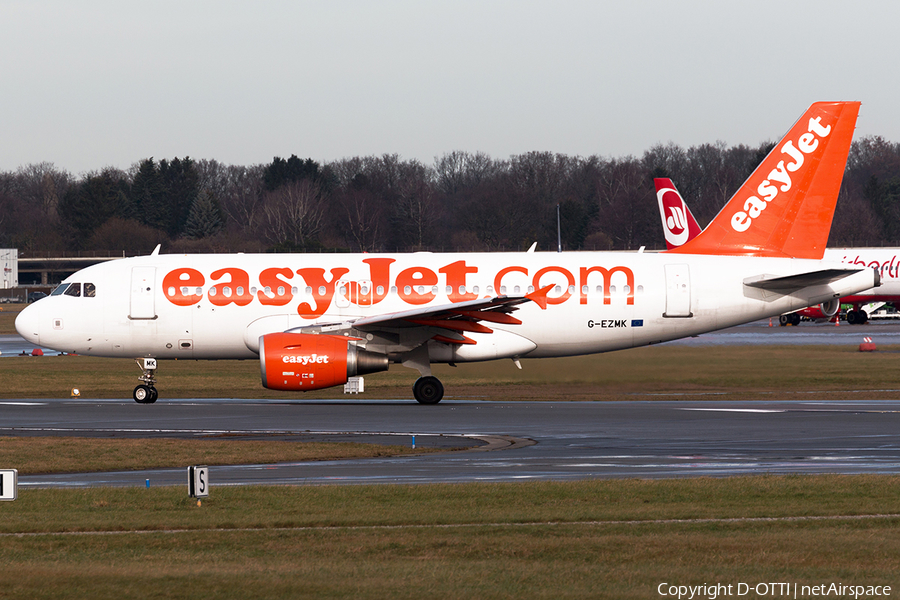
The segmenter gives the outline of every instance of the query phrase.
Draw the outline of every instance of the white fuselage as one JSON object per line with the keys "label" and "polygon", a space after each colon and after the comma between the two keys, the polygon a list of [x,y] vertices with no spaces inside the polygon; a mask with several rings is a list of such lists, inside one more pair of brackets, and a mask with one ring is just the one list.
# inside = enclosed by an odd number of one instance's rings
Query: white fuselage
{"label": "white fuselage", "polygon": [[63,282],[82,286],[80,295],[55,294],[24,309],[15,323],[21,336],[45,347],[94,356],[217,359],[256,358],[259,335],[318,324],[346,323],[361,318],[500,295],[521,296],[554,283],[545,311],[533,302],[522,303],[514,314],[523,324],[489,324],[494,333],[466,334],[478,343],[459,347],[429,341],[431,362],[482,360],[506,357],[544,357],[589,354],[667,341],[774,316],[875,286],[873,269],[865,269],[826,285],[818,285],[785,295],[744,285],[746,279],[761,276],[784,276],[843,266],[810,260],[655,253],[575,252],[570,253],[362,254],[288,254],[156,255],[118,260],[85,268]]}
{"label": "white fuselage", "polygon": [[844,300],[846,302],[900,301],[900,248],[894,247],[877,248],[873,247],[847,247],[843,248],[826,248],[823,260],[841,263],[850,266],[866,267],[877,270],[881,277],[881,286],[859,292]]}

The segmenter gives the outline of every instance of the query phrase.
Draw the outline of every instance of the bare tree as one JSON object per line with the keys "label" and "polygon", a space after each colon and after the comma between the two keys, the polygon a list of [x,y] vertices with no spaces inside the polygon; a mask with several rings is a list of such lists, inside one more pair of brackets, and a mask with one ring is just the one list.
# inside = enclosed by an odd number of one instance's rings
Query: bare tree
{"label": "bare tree", "polygon": [[363,252],[375,252],[383,249],[383,236],[385,224],[383,207],[377,196],[363,187],[351,187],[341,193],[338,200],[345,218],[339,228],[352,243],[355,250]]}
{"label": "bare tree", "polygon": [[19,168],[16,174],[18,179],[19,195],[32,207],[38,209],[43,217],[55,220],[57,207],[62,196],[73,178],[68,172],[57,170],[53,164],[48,162],[30,164]]}
{"label": "bare tree", "polygon": [[453,151],[435,159],[434,167],[438,189],[447,196],[453,196],[467,189],[473,188],[495,175],[501,168],[501,164],[482,152],[470,153],[459,151]]}
{"label": "bare tree", "polygon": [[641,245],[649,245],[662,238],[658,220],[658,212],[649,176],[637,160],[631,157],[623,159],[615,159],[605,162],[599,171],[596,186],[596,197],[599,204],[598,219],[598,229],[614,240],[616,247],[622,249],[633,249]]}
{"label": "bare tree", "polygon": [[433,184],[433,171],[414,160],[399,164],[399,174],[395,192],[396,196],[393,213],[394,233],[397,240],[405,240],[417,250],[422,250],[435,242],[433,228],[439,217],[439,207],[436,201]]}
{"label": "bare tree", "polygon": [[310,180],[300,180],[283,185],[277,189],[265,194],[262,207],[265,218],[265,234],[268,240],[275,244],[288,243],[294,246],[305,246],[321,231],[324,220],[324,207],[321,189],[319,185]]}
{"label": "bare tree", "polygon": [[248,167],[231,165],[225,168],[221,174],[221,180],[220,185],[223,190],[219,196],[220,205],[226,216],[226,227],[234,227],[245,236],[255,236],[262,226],[264,215],[263,206],[264,202],[263,165],[256,165]]}

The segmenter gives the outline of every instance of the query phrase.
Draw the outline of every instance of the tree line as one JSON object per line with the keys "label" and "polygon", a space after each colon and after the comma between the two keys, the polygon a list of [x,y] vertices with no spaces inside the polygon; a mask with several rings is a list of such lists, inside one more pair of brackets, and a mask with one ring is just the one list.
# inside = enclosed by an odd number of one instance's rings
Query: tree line
{"label": "tree line", "polygon": [[[478,152],[449,152],[428,165],[393,154],[349,158],[322,164],[310,159],[276,157],[268,164],[241,166],[191,158],[143,159],[127,170],[108,168],[77,177],[46,162],[0,173],[0,247],[15,247],[28,254],[91,251],[130,255],[148,253],[160,242],[164,252],[357,252],[526,250],[533,242],[546,251],[557,247],[557,205],[564,250],[625,250],[664,247],[652,178],[670,176],[684,196],[701,226],[706,225],[775,145],[769,141],[754,147],[716,143],[685,148],[671,143],[653,146],[640,157],[576,157],[546,152],[530,152],[499,160]],[[875,135],[853,142],[830,236],[829,246],[900,245],[900,146]]]}

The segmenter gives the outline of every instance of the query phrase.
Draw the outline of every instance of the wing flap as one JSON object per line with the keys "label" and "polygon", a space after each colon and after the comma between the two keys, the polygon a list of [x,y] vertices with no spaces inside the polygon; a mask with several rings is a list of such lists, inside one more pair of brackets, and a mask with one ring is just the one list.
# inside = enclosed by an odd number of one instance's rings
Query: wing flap
{"label": "wing flap", "polygon": [[365,331],[378,328],[397,328],[420,327],[426,324],[420,321],[464,321],[475,322],[483,320],[488,322],[518,324],[512,322],[520,320],[507,316],[522,304],[533,300],[527,297],[498,296],[430,307],[426,307],[362,318],[352,322],[353,328]]}

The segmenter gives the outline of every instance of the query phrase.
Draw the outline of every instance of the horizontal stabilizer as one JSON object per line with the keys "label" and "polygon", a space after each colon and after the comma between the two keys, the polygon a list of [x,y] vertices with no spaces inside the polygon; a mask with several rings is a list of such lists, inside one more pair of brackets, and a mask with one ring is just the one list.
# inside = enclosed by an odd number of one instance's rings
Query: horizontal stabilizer
{"label": "horizontal stabilizer", "polygon": [[864,269],[859,268],[849,269],[828,269],[786,276],[762,275],[745,279],[743,283],[748,286],[770,291],[788,293],[808,287],[819,285],[826,285],[844,278]]}

